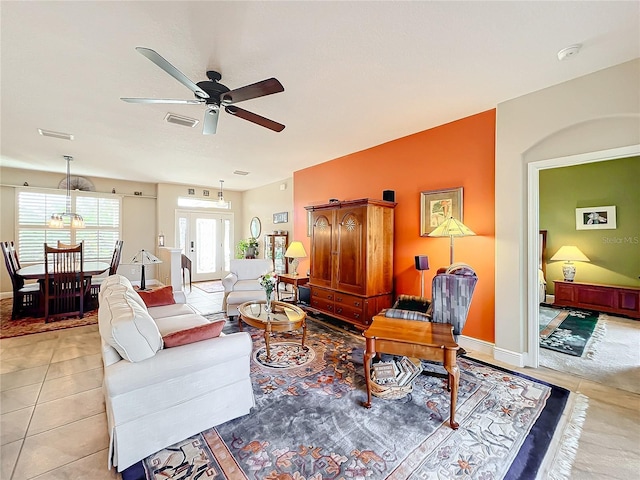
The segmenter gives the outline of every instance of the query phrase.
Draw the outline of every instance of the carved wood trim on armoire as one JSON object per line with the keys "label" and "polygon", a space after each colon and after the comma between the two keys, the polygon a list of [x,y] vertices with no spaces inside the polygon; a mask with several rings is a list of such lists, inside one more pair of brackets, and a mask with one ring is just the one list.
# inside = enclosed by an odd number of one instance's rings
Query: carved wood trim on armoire
{"label": "carved wood trim on armoire", "polygon": [[363,330],[371,323],[372,317],[393,304],[393,258],[394,236],[394,209],[397,203],[371,199],[359,199],[305,207],[311,214],[312,231],[311,235],[310,272],[311,307],[320,312],[348,322]]}

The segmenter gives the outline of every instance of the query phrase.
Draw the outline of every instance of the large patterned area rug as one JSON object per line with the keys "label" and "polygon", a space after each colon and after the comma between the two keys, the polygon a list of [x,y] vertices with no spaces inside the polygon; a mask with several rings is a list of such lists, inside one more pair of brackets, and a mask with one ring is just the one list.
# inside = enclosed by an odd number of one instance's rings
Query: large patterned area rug
{"label": "large patterned area rug", "polygon": [[[198,479],[261,479],[310,480],[333,479],[531,479],[535,477],[567,402],[569,391],[466,358],[459,358],[461,373],[456,419],[461,425],[455,432],[448,425],[450,395],[442,378],[424,375],[418,377],[410,394],[398,400],[373,399],[371,410],[362,406],[366,393],[363,368],[363,338],[309,320],[305,348],[300,348],[300,332],[273,335],[272,362],[265,362],[263,332],[246,326],[254,341],[251,369],[256,405],[250,414],[205,431],[151,456],[123,471],[123,480]],[[226,323],[225,332],[237,331],[236,321]]]}
{"label": "large patterned area rug", "polygon": [[12,304],[13,300],[10,298],[0,300],[0,338],[7,338],[68,328],[93,324],[98,322],[98,313],[97,309],[85,313],[83,318],[75,317],[45,323],[44,317],[27,317],[11,320]]}
{"label": "large patterned area rug", "polygon": [[540,328],[540,347],[570,355],[580,357],[582,356],[598,322],[598,313],[578,310],[560,310],[541,306],[539,318]]}
{"label": "large patterned area rug", "polygon": [[224,291],[224,287],[221,280],[214,280],[212,281],[195,282],[191,285],[207,293],[215,293]]}

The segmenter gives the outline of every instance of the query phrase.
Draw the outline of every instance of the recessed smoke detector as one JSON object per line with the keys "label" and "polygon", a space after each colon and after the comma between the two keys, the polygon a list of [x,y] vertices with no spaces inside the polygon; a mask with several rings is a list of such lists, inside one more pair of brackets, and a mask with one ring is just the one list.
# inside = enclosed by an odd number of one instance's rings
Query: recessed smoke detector
{"label": "recessed smoke detector", "polygon": [[199,120],[179,115],[171,113],[167,113],[164,119],[169,123],[171,123],[192,128],[196,126],[199,122]]}
{"label": "recessed smoke detector", "polygon": [[237,175],[245,176],[249,174],[249,172],[237,170],[236,169],[233,173]]}
{"label": "recessed smoke detector", "polygon": [[561,61],[566,60],[578,54],[580,50],[581,46],[580,44],[576,44],[562,49],[557,53],[558,59]]}
{"label": "recessed smoke detector", "polygon": [[60,132],[51,131],[38,128],[38,133],[43,136],[46,136],[56,138],[69,140],[73,140],[75,137],[71,134]]}

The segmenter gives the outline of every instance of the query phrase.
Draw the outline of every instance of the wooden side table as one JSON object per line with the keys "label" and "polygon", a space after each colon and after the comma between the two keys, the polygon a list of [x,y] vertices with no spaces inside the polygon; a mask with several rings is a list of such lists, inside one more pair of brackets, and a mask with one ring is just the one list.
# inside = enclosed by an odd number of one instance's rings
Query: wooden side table
{"label": "wooden side table", "polygon": [[296,305],[299,299],[298,294],[298,287],[307,284],[309,281],[309,277],[305,276],[289,274],[278,274],[277,277],[276,289],[277,295],[277,300],[280,300],[280,292],[278,287],[280,283],[289,284],[293,285],[294,291],[294,298]]}
{"label": "wooden side table", "polygon": [[389,318],[382,316],[375,316],[370,326],[362,333],[366,339],[366,348],[364,358],[364,365],[367,390],[367,402],[363,404],[367,408],[371,408],[371,359],[377,353],[385,353],[419,358],[443,363],[445,369],[448,373],[451,393],[450,410],[450,425],[453,430],[457,429],[459,424],[455,422],[455,414],[459,377],[459,369],[457,365],[457,351],[459,347],[453,337],[453,325],[447,324]]}

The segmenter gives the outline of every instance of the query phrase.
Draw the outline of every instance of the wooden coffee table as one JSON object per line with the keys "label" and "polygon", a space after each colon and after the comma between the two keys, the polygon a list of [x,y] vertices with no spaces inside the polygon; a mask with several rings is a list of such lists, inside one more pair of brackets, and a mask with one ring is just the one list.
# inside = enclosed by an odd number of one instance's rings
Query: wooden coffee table
{"label": "wooden coffee table", "polygon": [[[296,330],[302,327],[302,341],[301,345],[304,347],[306,335],[306,313],[300,308],[285,302],[275,301],[271,302],[272,308],[272,312],[266,312],[266,301],[252,301],[241,304],[238,308],[239,314],[239,318],[250,326],[264,330],[264,335],[266,347],[267,359],[271,361],[269,340],[271,332],[284,332]],[[240,330],[242,330],[242,323],[239,321]]]}
{"label": "wooden coffee table", "polygon": [[459,371],[456,361],[456,354],[459,347],[453,337],[453,325],[447,324],[389,318],[382,316],[375,316],[370,326],[362,333],[366,340],[366,349],[364,359],[364,364],[367,392],[367,402],[363,404],[367,408],[371,408],[371,359],[377,353],[384,353],[414,357],[443,363],[445,369],[448,373],[449,386],[451,391],[450,412],[450,425],[452,429],[457,429],[459,424],[455,422],[455,412],[459,379]]}

